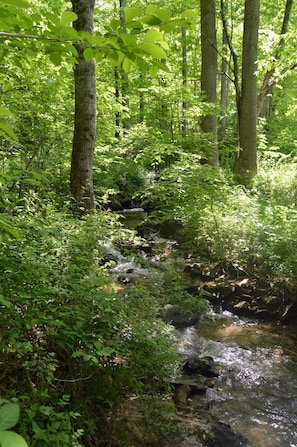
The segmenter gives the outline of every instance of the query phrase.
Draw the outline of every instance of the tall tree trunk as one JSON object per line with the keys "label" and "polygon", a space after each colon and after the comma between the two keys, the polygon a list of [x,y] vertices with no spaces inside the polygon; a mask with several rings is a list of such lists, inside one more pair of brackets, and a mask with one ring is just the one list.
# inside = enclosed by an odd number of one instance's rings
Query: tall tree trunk
{"label": "tall tree trunk", "polygon": [[[128,111],[130,106],[130,102],[128,94],[128,90],[129,84],[128,74],[122,69],[121,70],[122,91],[121,92],[122,96],[123,116],[122,123],[123,129],[126,130],[130,128],[129,115]],[[121,24],[124,30],[125,30],[125,20],[124,9],[126,5],[126,0],[120,0],[120,18]]]}
{"label": "tall tree trunk", "polygon": [[[115,137],[118,138],[122,137],[123,130],[129,129],[130,127],[129,119],[127,117],[130,104],[129,98],[127,93],[129,85],[128,75],[121,66],[115,68],[115,96],[121,107],[121,111],[117,111],[115,115],[115,120],[116,128]],[[125,20],[124,9],[126,4],[126,0],[119,0],[119,16],[122,28],[125,32]]]}
{"label": "tall tree trunk", "polygon": [[[93,181],[93,163],[96,133],[96,95],[95,64],[94,60],[86,61],[83,55],[83,48],[77,44],[78,60],[74,70],[75,98],[74,132],[71,164],[70,185],[71,192],[78,204],[82,205],[85,209],[93,209],[95,205]],[[73,25],[77,31],[86,31],[93,34],[93,20],[95,0],[72,0],[73,11],[77,14],[78,18]]]}
{"label": "tall tree trunk", "polygon": [[[225,0],[220,0],[220,10],[223,28],[224,37],[229,48],[233,64],[232,68],[228,62],[227,64],[231,72],[233,77],[232,81],[234,84],[236,96],[236,101],[237,111],[238,117],[239,115],[240,104],[241,92],[239,78],[239,74],[238,57],[236,53],[232,43],[232,39],[228,27],[226,15],[227,7]],[[227,62],[227,59],[224,60]]]}
{"label": "tall tree trunk", "polygon": [[257,66],[258,38],[259,19],[260,7],[260,0],[245,0],[244,27],[242,61],[242,91],[239,115],[239,150],[235,162],[234,171],[238,174],[247,175],[251,177],[257,174],[257,78],[256,74]]}
{"label": "tall tree trunk", "polygon": [[[144,122],[145,112],[145,101],[144,90],[143,88],[139,88],[139,123],[143,123]],[[141,87],[143,84],[143,80],[144,78],[142,72],[140,72],[139,78]]]}
{"label": "tall tree trunk", "polygon": [[[257,110],[258,116],[263,115],[262,110],[267,95],[272,93],[272,88],[275,83],[275,67],[272,67],[272,69],[268,70],[265,74],[258,96],[257,101]],[[287,32],[292,8],[293,4],[293,0],[287,0],[286,3],[282,25],[281,33],[281,37],[277,48],[275,56],[275,60],[278,61],[281,59],[281,51],[285,41],[284,36]]]}
{"label": "tall tree trunk", "polygon": [[221,78],[220,99],[220,103],[222,107],[220,122],[219,139],[224,140],[226,136],[227,115],[228,99],[228,86],[229,82],[228,75],[228,65],[226,57],[227,37],[225,30],[223,29],[222,43],[223,51],[223,55],[221,63]]}
{"label": "tall tree trunk", "polygon": [[[205,101],[215,107],[217,100],[217,94],[216,90],[217,86],[217,75],[218,71],[217,56],[216,27],[216,0],[200,0],[201,26],[201,50],[202,58],[201,81],[201,89],[205,96]],[[215,166],[219,166],[219,161],[217,145],[217,116],[214,109],[213,112],[201,117],[201,130],[210,135],[209,147],[205,157],[208,164]]]}
{"label": "tall tree trunk", "polygon": [[[186,37],[187,39],[186,27],[182,27],[182,80],[184,92],[184,96],[186,92],[187,80],[187,54]],[[185,99],[186,98],[183,98],[182,105],[182,114],[183,118],[182,123],[182,132],[183,136],[185,136],[187,131],[188,123],[187,118],[186,120],[187,103]]]}

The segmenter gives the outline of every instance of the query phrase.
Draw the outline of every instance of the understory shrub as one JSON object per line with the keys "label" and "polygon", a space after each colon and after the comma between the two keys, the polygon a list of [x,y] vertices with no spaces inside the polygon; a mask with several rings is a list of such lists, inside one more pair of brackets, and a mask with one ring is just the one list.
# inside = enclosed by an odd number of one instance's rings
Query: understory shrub
{"label": "understory shrub", "polygon": [[145,290],[139,291],[139,302],[115,289],[101,262],[101,245],[104,240],[124,237],[116,218],[107,213],[94,213],[78,221],[69,215],[55,212],[49,206],[46,211],[42,208],[19,213],[17,229],[22,237],[2,242],[0,257],[1,355],[0,391],[4,399],[14,399],[20,405],[22,417],[19,423],[19,432],[31,446],[51,447],[60,446],[66,447],[91,446],[100,445],[100,428],[109,411],[117,402],[135,392],[141,392],[144,386],[143,377],[152,387],[160,380],[171,374],[176,358],[167,326],[155,317],[153,312],[147,314],[147,319],[138,318],[147,295]]}
{"label": "understory shrub", "polygon": [[248,187],[238,183],[225,171],[185,160],[181,163],[177,163],[161,171],[157,180],[145,193],[144,200],[150,204],[152,210],[149,216],[149,221],[169,227],[169,223],[175,223],[174,232],[181,242],[200,256],[209,260],[217,260],[226,259],[247,266],[265,276],[297,280],[297,264],[295,254],[297,236],[296,177],[295,165],[279,165],[270,159],[254,181]]}

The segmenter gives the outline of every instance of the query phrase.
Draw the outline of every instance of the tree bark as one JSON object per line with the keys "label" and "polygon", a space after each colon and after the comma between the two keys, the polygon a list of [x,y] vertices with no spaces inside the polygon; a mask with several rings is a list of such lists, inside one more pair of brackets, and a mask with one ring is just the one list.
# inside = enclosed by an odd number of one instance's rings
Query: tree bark
{"label": "tree bark", "polygon": [[[201,89],[205,96],[205,101],[210,104],[215,108],[217,101],[217,76],[218,72],[217,53],[216,28],[216,0],[200,0],[201,26],[201,54],[202,58],[201,81]],[[206,160],[208,164],[215,166],[219,166],[219,161],[217,145],[217,116],[214,109],[213,112],[201,117],[201,130],[210,135],[209,148],[206,155]]]}
{"label": "tree bark", "polygon": [[256,74],[257,66],[258,40],[259,17],[260,9],[260,0],[245,0],[244,27],[242,61],[242,91],[239,114],[239,150],[236,157],[234,169],[235,173],[252,177],[257,174],[257,78]]}
{"label": "tree bark", "polygon": [[[96,134],[96,93],[95,64],[94,60],[86,61],[83,55],[83,48],[77,44],[78,58],[74,71],[75,100],[74,133],[71,162],[70,185],[71,192],[78,204],[86,209],[94,209],[95,205],[93,181],[93,163]],[[73,11],[77,14],[78,18],[72,25],[78,31],[86,31],[93,35],[93,20],[95,0],[72,0]]]}
{"label": "tree bark", "polygon": [[[276,83],[275,76],[275,66],[266,72],[258,95],[257,102],[257,113],[259,117],[260,115],[266,98],[268,94],[271,94],[273,85]],[[281,37],[277,48],[275,56],[275,60],[278,61],[281,59],[281,51],[285,41],[284,36],[287,32],[292,8],[293,4],[293,0],[287,0],[286,3],[282,25],[281,33]]]}
{"label": "tree bark", "polygon": [[[187,34],[186,27],[182,27],[182,81],[184,92],[184,96],[187,85],[187,44],[186,46]],[[185,99],[183,97],[182,106],[182,118],[183,116],[182,125],[182,135],[185,136],[187,131],[188,123],[187,119],[186,118],[187,107],[187,103]]]}
{"label": "tree bark", "polygon": [[232,39],[228,27],[226,15],[227,6],[225,1],[221,0],[220,5],[220,10],[223,28],[223,34],[229,49],[233,63],[233,67],[228,63],[225,57],[225,61],[227,65],[232,73],[233,77],[232,81],[234,84],[236,95],[236,100],[237,114],[239,115],[241,92],[239,78],[239,74],[238,57],[232,44]]}
{"label": "tree bark", "polygon": [[219,139],[224,140],[226,136],[227,117],[228,97],[228,83],[229,85],[228,64],[226,58],[226,52],[225,50],[227,46],[227,36],[225,31],[223,28],[222,44],[223,52],[223,56],[221,62],[221,78],[220,99],[220,103],[222,107],[222,110],[220,114],[220,122]]}

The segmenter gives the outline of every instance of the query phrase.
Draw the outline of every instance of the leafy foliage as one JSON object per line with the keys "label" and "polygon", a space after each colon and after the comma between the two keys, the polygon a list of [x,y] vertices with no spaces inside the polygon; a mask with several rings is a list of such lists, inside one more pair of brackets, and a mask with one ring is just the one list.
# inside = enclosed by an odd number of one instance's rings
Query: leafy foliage
{"label": "leafy foliage", "polygon": [[[199,117],[207,112],[199,90],[200,66],[199,41],[195,27],[197,17],[190,4],[150,5],[145,8],[137,2],[125,9],[123,22],[111,4],[101,2],[94,36],[77,33],[71,26],[76,17],[63,1],[2,0],[0,7],[0,170],[0,242],[1,374],[0,445],[26,446],[20,435],[32,446],[93,446],[106,441],[100,438],[102,424],[119,402],[134,394],[145,393],[143,411],[147,424],[153,419],[154,429],[167,437],[174,435],[174,422],[158,400],[159,384],[169,377],[177,361],[170,329],[157,317],[163,304],[173,304],[184,312],[207,311],[207,301],[187,294],[173,264],[164,263],[151,283],[125,287],[112,282],[107,270],[114,261],[111,257],[105,262],[107,241],[119,247],[132,236],[123,230],[116,215],[106,210],[115,198],[123,204],[143,206],[148,213],[147,225],[158,231],[172,234],[184,248],[207,261],[227,259],[267,278],[284,278],[297,287],[296,238],[296,90],[294,36],[288,32],[284,58],[276,62],[272,46],[280,40],[275,31],[281,13],[271,16],[272,3],[263,6],[259,75],[276,65],[277,84],[273,91],[271,113],[259,121],[259,176],[247,185],[239,184],[230,174],[236,143],[236,108],[234,91],[230,84],[227,128],[220,144],[221,170],[202,164],[209,147],[208,138],[198,132]],[[74,44],[83,45],[86,59],[97,60],[98,131],[95,155],[94,179],[98,210],[92,214],[72,213],[73,203],[68,191],[73,107],[72,71],[77,55]],[[234,2],[236,11],[230,11],[234,33],[234,47],[239,55],[242,3]],[[183,41],[180,34],[180,26],[187,26],[187,84],[181,68]],[[122,90],[116,97],[115,67],[121,67],[119,84]],[[116,117],[128,126],[120,129]],[[19,435],[9,430],[16,424]],[[3,419],[4,414],[12,417],[9,423]],[[143,256],[137,262],[146,264]],[[179,14],[182,6],[189,9]]]}
{"label": "leafy foliage", "polygon": [[106,274],[100,265],[101,248],[98,240],[114,237],[119,228],[111,216],[98,214],[79,221],[52,211],[46,206],[34,213],[29,209],[18,225],[23,238],[3,243],[0,260],[1,268],[1,288],[2,326],[1,349],[5,366],[1,376],[8,398],[13,393],[18,399],[25,417],[20,424],[20,432],[33,445],[76,445],[83,429],[90,433],[93,417],[92,413],[96,407],[96,419],[104,417],[104,409],[111,407],[135,388],[141,388],[140,377],[161,378],[169,373],[174,357],[166,328],[153,314],[144,321],[139,320],[137,308],[142,306],[145,290],[139,294],[139,303],[131,296],[122,301],[121,295],[114,291]]}
{"label": "leafy foliage", "polygon": [[14,403],[6,403],[0,407],[0,443],[2,447],[13,447],[11,446],[20,447],[29,447],[25,440],[21,436],[14,432],[9,429],[15,426],[19,419],[20,410],[18,405]]}

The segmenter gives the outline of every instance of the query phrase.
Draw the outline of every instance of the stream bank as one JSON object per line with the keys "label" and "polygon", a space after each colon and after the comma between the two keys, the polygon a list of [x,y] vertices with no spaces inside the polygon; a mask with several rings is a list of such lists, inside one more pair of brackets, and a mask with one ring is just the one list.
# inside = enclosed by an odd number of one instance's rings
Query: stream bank
{"label": "stream bank", "polygon": [[[263,424],[257,422],[258,407],[252,416],[243,424],[240,418],[236,421],[230,409],[221,411],[220,402],[229,401],[237,414],[245,413],[241,408],[242,400],[246,387],[252,391],[250,400],[256,402],[256,395],[263,383],[268,383],[263,405],[270,407],[269,394],[273,394],[273,372],[267,380],[267,373],[261,371],[262,366],[258,359],[263,357],[265,367],[270,368],[278,364],[275,360],[278,355],[281,363],[292,362],[288,371],[294,371],[296,358],[288,360],[282,343],[288,343],[279,339],[270,346],[242,347],[236,340],[241,334],[255,344],[260,340],[255,336],[260,327],[260,321],[282,321],[273,325],[270,332],[265,328],[260,330],[271,335],[276,329],[293,320],[296,315],[295,306],[287,289],[281,286],[262,281],[251,275],[244,269],[230,263],[202,264],[191,255],[181,250],[176,242],[161,238],[157,230],[146,231],[146,239],[142,228],[141,240],[136,247],[129,247],[130,253],[134,252],[134,257],[121,257],[111,272],[115,280],[127,285],[134,281],[142,281],[153,280],[164,271],[164,264],[169,260],[174,266],[174,270],[185,279],[185,290],[195,297],[205,291],[215,311],[210,318],[211,324],[204,335],[203,330],[208,327],[200,312],[171,312],[170,306],[161,316],[177,327],[176,337],[179,341],[179,350],[182,357],[186,359],[190,356],[212,356],[222,373],[204,388],[202,393],[193,393],[186,383],[181,397],[177,398],[173,389],[171,396],[162,397],[164,401],[160,409],[160,424],[166,424],[161,415],[168,404],[168,412],[172,411],[172,404],[177,409],[172,424],[184,427],[174,435],[159,433],[154,424],[145,423],[141,409],[142,404],[139,396],[135,396],[121,406],[115,413],[110,428],[114,438],[114,445],[119,445],[116,440],[118,432],[123,430],[123,418],[125,422],[126,435],[129,445],[153,447],[178,445],[184,447],[222,447],[259,446],[285,447],[294,446],[292,439],[294,432],[292,427],[290,435],[284,434],[283,438],[277,439],[275,431],[282,430],[283,420],[275,421],[276,429],[269,434],[269,416],[263,411],[262,417]],[[212,336],[219,337],[219,332],[235,334],[230,349],[226,337],[223,341],[213,340]],[[220,352],[224,352],[223,346],[228,354],[232,355],[232,360],[220,357]],[[142,258],[151,266],[145,267],[136,261]],[[285,369],[285,380],[290,384],[291,378]],[[219,325],[219,329],[212,326],[213,320]],[[253,373],[253,366],[259,369],[258,374]],[[242,362],[247,356],[249,363]],[[277,413],[278,402],[274,402]],[[257,427],[251,435],[253,425]],[[243,431],[241,425],[246,425]],[[281,407],[280,412],[286,411]]]}

